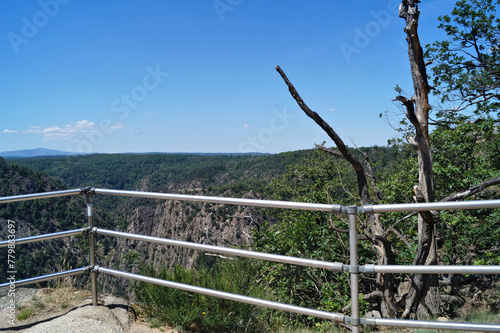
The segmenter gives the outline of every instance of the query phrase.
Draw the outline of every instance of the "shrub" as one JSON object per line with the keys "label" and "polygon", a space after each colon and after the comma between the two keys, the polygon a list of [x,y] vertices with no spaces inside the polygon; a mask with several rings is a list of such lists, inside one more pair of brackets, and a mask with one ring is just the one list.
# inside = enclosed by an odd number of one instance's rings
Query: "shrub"
{"label": "shrub", "polygon": [[[267,309],[261,309],[251,305],[165,287],[147,283],[139,283],[136,291],[141,307],[148,316],[153,316],[173,326],[181,326],[186,330],[206,332],[237,332],[249,327],[258,328],[263,321],[259,317],[265,313]],[[253,275],[250,261],[246,259],[224,260],[220,258],[218,264],[211,268],[201,267],[197,269],[189,269],[176,264],[172,269],[163,268],[157,271],[150,266],[143,266],[141,274],[161,279],[227,292],[261,298],[265,298],[263,289],[258,286]]]}

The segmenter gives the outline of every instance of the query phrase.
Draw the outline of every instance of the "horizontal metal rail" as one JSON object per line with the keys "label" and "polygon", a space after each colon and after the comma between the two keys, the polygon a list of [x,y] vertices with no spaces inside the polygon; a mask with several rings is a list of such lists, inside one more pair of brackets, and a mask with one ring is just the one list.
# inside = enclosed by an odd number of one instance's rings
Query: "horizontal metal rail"
{"label": "horizontal metal rail", "polygon": [[368,205],[363,206],[364,213],[375,213],[394,212],[409,211],[452,210],[464,210],[477,209],[500,208],[500,199],[496,199],[494,200],[478,200],[472,201],[450,202],[440,202],[418,203],[390,204]]}
{"label": "horizontal metal rail", "polygon": [[96,266],[95,271],[100,273],[104,273],[115,276],[135,280],[154,284],[186,291],[225,299],[264,307],[306,315],[322,318],[338,322],[344,322],[346,315],[311,309],[277,302],[276,302],[225,292],[179,283],[169,281],[126,272],[111,269],[102,267]]}
{"label": "horizontal metal rail", "polygon": [[361,266],[360,271],[368,274],[385,273],[431,274],[500,274],[500,266],[474,265],[453,266],[437,265],[376,265],[368,264],[370,265]]}
{"label": "horizontal metal rail", "polygon": [[[338,204],[321,204],[297,202],[293,202],[253,199],[235,198],[193,195],[175,194],[151,192],[131,191],[103,189],[95,188],[94,193],[98,194],[159,199],[213,203],[215,203],[275,208],[310,210],[328,212],[344,212],[346,207]],[[419,203],[367,205],[361,207],[364,213],[378,213],[389,212],[412,211],[447,210],[460,210],[477,209],[500,208],[500,199],[494,200],[469,201],[455,202],[441,202]]]}
{"label": "horizontal metal rail", "polygon": [[[90,227],[10,240],[0,241],[0,248],[12,244],[16,245],[89,233],[89,246],[91,255],[90,266],[16,281],[13,274],[7,283],[0,284],[0,290],[90,272],[94,277],[97,272],[182,290],[275,309],[351,324],[353,332],[359,332],[359,325],[373,327],[382,326],[482,332],[500,332],[500,325],[421,321],[378,318],[359,319],[359,310],[353,301],[352,318],[344,315],[286,304],[168,281],[97,266],[93,262],[92,256],[94,234],[129,239],[223,254],[331,270],[335,272],[345,271],[351,273],[351,295],[354,301],[359,294],[357,284],[357,274],[395,273],[408,274],[500,274],[500,266],[457,266],[373,265],[358,266],[357,262],[348,266],[342,263],[330,262],[278,255],[181,241],[96,228],[89,222]],[[391,212],[484,209],[500,208],[500,200],[491,200],[452,202],[413,203],[354,206],[347,207],[337,204],[330,204],[295,202],[208,196],[102,189],[88,187],[76,189],[5,197],[0,197],[0,203],[6,203],[83,194],[87,194],[88,216],[92,217],[92,207],[89,208],[90,197],[95,194],[112,195],[142,198],[185,201],[273,208],[318,211],[332,213],[347,213],[354,222],[350,224],[351,242],[355,239],[356,223],[356,214],[361,213],[369,214]],[[97,288],[92,288],[93,299],[97,299]],[[351,256],[358,253],[354,241]]]}
{"label": "horizontal metal rail", "polygon": [[88,266],[80,268],[59,272],[41,276],[15,281],[0,284],[0,290],[12,288],[11,286],[13,285],[16,287],[50,280],[63,277],[76,275],[85,273],[91,270],[93,266]]}
{"label": "horizontal metal rail", "polygon": [[82,228],[80,229],[71,230],[67,231],[64,231],[48,234],[34,236],[15,239],[12,240],[0,241],[0,247],[6,247],[10,244],[14,244],[17,245],[47,240],[78,235],[82,235],[90,230],[89,228]]}
{"label": "horizontal metal rail", "polygon": [[156,237],[128,233],[109,230],[98,228],[93,228],[92,232],[103,235],[112,236],[135,240],[151,242],[164,245],[180,247],[204,251],[214,252],[224,254],[271,261],[325,269],[332,270],[336,272],[342,272],[346,266],[341,263],[316,260],[265,253],[246,250],[235,249],[231,248],[180,241]]}
{"label": "horizontal metal rail", "polygon": [[253,206],[271,208],[296,209],[301,210],[308,210],[328,212],[342,212],[342,206],[338,204],[319,204],[311,203],[293,202],[253,199],[235,198],[208,196],[174,194],[151,192],[116,190],[102,189],[96,188],[92,190],[97,194],[112,195],[158,199],[174,200],[225,204],[238,205]]}
{"label": "horizontal metal rail", "polygon": [[73,195],[78,195],[82,193],[86,189],[82,189],[77,189],[65,190],[57,191],[31,194],[11,196],[7,197],[0,197],[0,203],[6,203],[24,201],[40,199],[59,197]]}
{"label": "horizontal metal rail", "polygon": [[378,327],[382,326],[389,327],[421,328],[425,329],[448,330],[479,332],[500,332],[500,325],[490,324],[466,323],[444,322],[422,321],[414,320],[392,319],[374,318],[366,319],[366,326],[373,327]]}

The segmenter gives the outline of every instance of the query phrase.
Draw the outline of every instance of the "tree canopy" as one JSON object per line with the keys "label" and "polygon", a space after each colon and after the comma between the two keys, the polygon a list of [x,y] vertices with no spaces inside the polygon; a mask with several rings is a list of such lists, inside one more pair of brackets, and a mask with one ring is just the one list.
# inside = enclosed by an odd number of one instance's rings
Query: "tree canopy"
{"label": "tree canopy", "polygon": [[437,41],[427,46],[426,58],[433,62],[432,67],[434,93],[441,98],[441,102],[447,105],[438,116],[450,116],[464,119],[480,116],[499,115],[500,99],[500,20],[496,12],[500,0],[462,0],[457,2],[455,7],[450,15],[439,16],[440,23],[438,28],[444,31],[448,38],[442,41]]}

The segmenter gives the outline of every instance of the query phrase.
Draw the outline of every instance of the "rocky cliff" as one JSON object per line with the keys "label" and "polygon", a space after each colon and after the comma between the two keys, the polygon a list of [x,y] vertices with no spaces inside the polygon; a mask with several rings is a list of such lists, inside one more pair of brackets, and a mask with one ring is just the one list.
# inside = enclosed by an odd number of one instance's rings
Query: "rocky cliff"
{"label": "rocky cliff", "polygon": [[[124,216],[128,225],[126,232],[130,233],[171,239],[210,245],[246,248],[252,246],[251,232],[256,226],[254,209],[248,207],[217,204],[209,204],[174,201],[153,201],[133,200],[130,204],[130,209]],[[152,265],[156,270],[163,266],[172,267],[174,263],[179,263],[190,268],[206,253],[185,248],[168,246],[141,241],[118,238],[112,251],[103,258],[101,265],[133,273],[139,273],[141,264]],[[107,276],[100,278],[104,291],[117,293],[135,298],[130,281]],[[246,193],[245,198],[255,198],[254,193]],[[223,194],[230,197],[231,192]],[[137,202],[144,203],[134,207]]]}

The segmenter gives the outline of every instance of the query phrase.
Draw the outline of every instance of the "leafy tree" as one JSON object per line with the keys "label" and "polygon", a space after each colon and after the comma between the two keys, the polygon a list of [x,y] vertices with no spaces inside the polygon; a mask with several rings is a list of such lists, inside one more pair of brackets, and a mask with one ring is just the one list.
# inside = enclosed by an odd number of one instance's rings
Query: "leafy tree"
{"label": "leafy tree", "polygon": [[451,109],[444,109],[437,117],[450,113],[456,116],[458,112],[469,110],[472,114],[463,114],[457,115],[462,119],[473,116],[477,117],[497,113],[498,118],[500,98],[500,19],[496,14],[497,8],[500,4],[500,0],[463,0],[458,2],[450,15],[439,16],[440,23],[438,28],[443,30],[449,36],[447,40],[435,42],[431,45],[427,45],[426,56],[432,62],[433,82],[436,88],[435,93],[441,98],[441,102],[445,103],[449,102],[453,104]]}
{"label": "leafy tree", "polygon": [[[420,202],[432,202],[436,200],[433,151],[431,144],[430,119],[431,107],[429,99],[430,87],[424,59],[424,53],[419,39],[418,30],[419,15],[418,0],[402,0],[398,15],[405,20],[406,25],[404,29],[408,46],[408,56],[412,77],[414,94],[410,97],[399,95],[394,99],[402,104],[409,126],[406,130],[408,142],[415,152],[406,162],[413,160],[413,167],[401,171],[401,176],[411,181],[405,191],[397,191],[407,196],[413,190],[414,194],[411,199]],[[440,303],[438,275],[414,274],[409,292],[400,300],[395,299],[397,279],[391,274],[377,274],[376,290],[368,296],[378,298],[379,307],[384,317],[400,316],[405,318],[415,313],[419,318],[438,315],[440,311]],[[278,65],[277,70],[287,85],[292,96],[307,116],[316,122],[329,136],[337,146],[338,150],[326,148],[322,145],[317,147],[331,155],[345,159],[352,167],[355,174],[358,188],[357,197],[363,205],[381,202],[384,198],[377,188],[373,170],[367,158],[364,165],[360,162],[360,158],[349,149],[331,126],[322,119],[320,115],[307,106],[281,68]],[[371,242],[376,252],[378,264],[396,264],[396,254],[406,255],[409,253],[400,251],[398,243],[391,242],[395,234],[404,243],[409,243],[402,234],[396,231],[394,227],[404,221],[412,221],[415,214],[402,218],[389,214],[383,218],[377,214],[370,214],[363,223],[362,236]],[[413,265],[434,265],[438,263],[438,240],[437,227],[440,222],[439,213],[431,212],[419,212],[417,220],[407,229],[407,234],[416,239],[416,244],[414,248]],[[477,176],[474,180],[482,183],[467,182],[460,184],[473,187],[466,189],[456,181],[442,200],[460,200],[482,191],[489,186],[500,183],[500,177],[489,179]],[[494,108],[496,104],[491,104],[477,103],[477,107],[488,111]],[[457,148],[456,153],[467,148],[465,142],[453,141]],[[447,164],[437,171],[450,175]],[[471,157],[478,157],[470,152],[474,144],[470,142],[469,153]],[[407,170],[414,170],[413,176],[408,177]],[[458,137],[452,136],[447,139],[451,142]],[[495,95],[487,99],[494,102]],[[463,81],[462,86],[458,84],[451,87],[463,87]],[[392,195],[392,199],[397,199],[398,195]],[[492,82],[498,82],[497,78],[493,78]],[[452,193],[453,189],[461,192]]]}
{"label": "leafy tree", "polygon": [[[336,262],[348,262],[348,223],[339,215],[318,212],[286,210],[274,210],[269,216],[274,217],[254,235],[255,246],[259,251],[284,255]],[[320,269],[291,265],[262,262],[259,270],[261,278],[275,298],[282,302],[335,312],[340,312],[349,299],[348,276]],[[350,174],[345,161],[332,159],[319,150],[315,154],[291,165],[287,172],[270,183],[267,189],[267,195],[273,199],[317,203],[337,203],[342,202],[347,204],[352,198],[344,188],[355,189],[355,181]],[[340,175],[343,183],[337,181]]]}

